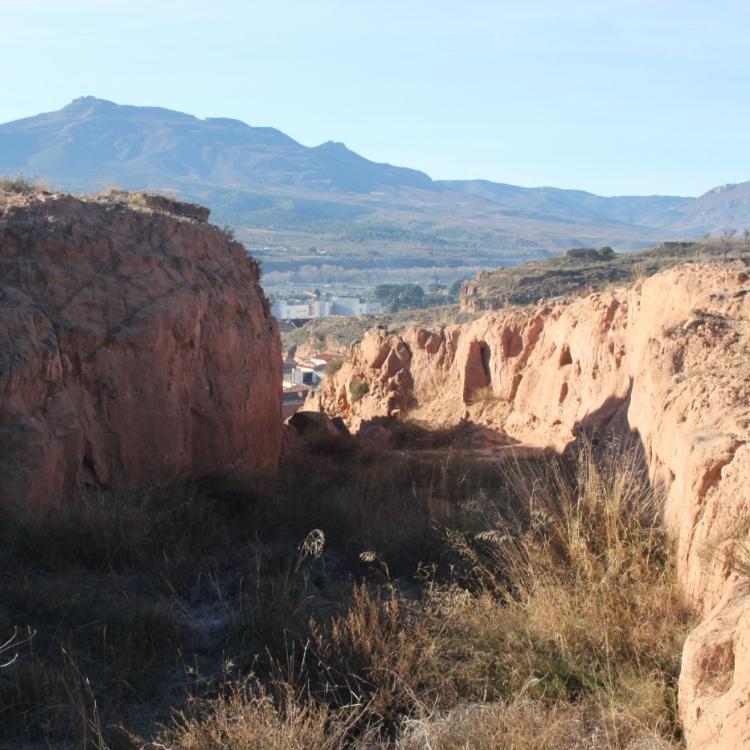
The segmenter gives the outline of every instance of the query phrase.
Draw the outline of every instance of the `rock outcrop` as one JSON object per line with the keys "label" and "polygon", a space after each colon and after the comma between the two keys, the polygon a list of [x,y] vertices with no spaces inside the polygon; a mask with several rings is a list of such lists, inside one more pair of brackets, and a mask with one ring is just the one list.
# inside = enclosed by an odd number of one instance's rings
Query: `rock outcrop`
{"label": "rock outcrop", "polygon": [[136,487],[186,476],[230,472],[238,474],[275,470],[281,446],[281,351],[277,327],[259,284],[259,270],[240,244],[229,239],[222,230],[206,223],[208,210],[159,196],[114,193],[107,197],[82,199],[60,194],[0,194],[0,476],[0,506],[48,506],[89,486],[107,488]]}
{"label": "rock outcrop", "polygon": [[680,713],[690,748],[750,747],[750,545],[750,278],[744,264],[694,264],[663,271],[634,288],[596,293],[578,300],[488,314],[471,323],[432,331],[414,327],[397,336],[373,330],[352,351],[340,371],[326,383],[317,405],[331,414],[343,416],[353,428],[374,417],[410,412],[436,424],[466,420],[482,423],[523,444],[563,448],[586,430],[610,430],[637,436],[654,483],[665,490],[665,522],[676,542],[679,574],[688,599],[702,619],[685,644],[680,684]]}
{"label": "rock outcrop", "polygon": [[730,243],[707,240],[700,242],[664,242],[652,249],[636,252],[617,253],[576,247],[563,254],[488,271],[482,270],[472,279],[465,281],[461,287],[459,302],[462,311],[471,313],[504,309],[514,305],[536,304],[541,297],[555,298],[567,295],[578,296],[600,290],[612,285],[631,282],[636,277],[644,278],[677,265],[696,260],[726,260],[728,254],[736,259],[747,253],[745,245],[738,242]]}

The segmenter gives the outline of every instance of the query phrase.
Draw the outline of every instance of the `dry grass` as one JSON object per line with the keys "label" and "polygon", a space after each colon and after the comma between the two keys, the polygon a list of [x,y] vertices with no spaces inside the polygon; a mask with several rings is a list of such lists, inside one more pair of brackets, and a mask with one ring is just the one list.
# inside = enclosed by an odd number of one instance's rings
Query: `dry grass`
{"label": "dry grass", "polygon": [[674,580],[667,542],[655,522],[658,507],[633,453],[613,452],[618,457],[595,461],[590,449],[583,452],[572,477],[561,462],[552,462],[541,476],[524,478],[531,521],[523,530],[516,524],[500,524],[495,530],[470,539],[455,539],[481,584],[475,596],[456,589],[441,591],[436,602],[446,626],[440,631],[449,658],[437,656],[435,669],[454,684],[456,699],[502,700],[512,705],[519,695],[538,701],[582,705],[608,747],[627,747],[639,733],[675,742],[680,738],[675,709],[680,650],[689,622]]}
{"label": "dry grass", "polygon": [[0,672],[0,745],[195,750],[262,748],[619,748],[680,746],[674,695],[681,645],[688,623],[675,586],[668,544],[657,525],[658,509],[634,452],[584,450],[577,459],[541,458],[501,467],[459,459],[448,450],[440,461],[352,446],[318,446],[286,466],[277,484],[246,488],[188,487],[130,497],[93,496],[44,518],[4,525],[0,583],[0,631],[36,634],[17,648],[19,658]]}
{"label": "dry grass", "polygon": [[649,275],[645,263],[640,262],[634,264],[631,269],[632,277],[632,283],[637,290],[642,286],[644,282]]}
{"label": "dry grass", "polygon": [[470,402],[471,405],[493,403],[501,400],[500,396],[496,394],[492,386],[485,386],[476,389],[471,393]]}
{"label": "dry grass", "polygon": [[[345,745],[351,722],[356,716],[356,710],[333,711],[325,704],[295,693],[290,689],[282,690],[278,698],[274,698],[258,683],[243,683],[232,687],[227,695],[205,704],[198,702],[189,709],[181,712],[174,719],[173,726],[164,733],[158,742],[146,744],[144,750],[163,750],[166,746],[172,750],[292,750],[333,750]],[[368,738],[363,736],[357,744],[364,746]]]}
{"label": "dry grass", "polygon": [[[602,729],[596,705],[555,701],[532,700],[522,696],[509,703],[479,703],[457,706],[445,715],[407,723],[397,745],[398,750],[511,750],[569,749],[582,750],[606,750],[620,745]],[[632,741],[628,746],[632,750],[666,750],[675,746],[671,742],[652,733],[639,731],[635,726]]]}
{"label": "dry grass", "polygon": [[14,177],[0,177],[0,192],[21,195],[31,195],[41,191],[47,189],[47,184],[36,180],[31,180],[20,174]]}

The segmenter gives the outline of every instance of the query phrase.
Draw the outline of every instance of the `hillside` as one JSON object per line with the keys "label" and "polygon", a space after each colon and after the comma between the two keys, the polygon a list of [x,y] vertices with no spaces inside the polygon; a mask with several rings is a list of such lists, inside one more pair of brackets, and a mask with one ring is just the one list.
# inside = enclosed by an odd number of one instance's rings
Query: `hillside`
{"label": "hillside", "polygon": [[294,282],[301,276],[323,282],[359,277],[396,280],[406,268],[411,277],[433,273],[445,281],[474,273],[479,269],[544,256],[570,247],[608,244],[623,250],[641,249],[666,239],[700,236],[750,224],[750,183],[720,187],[699,198],[668,196],[601,197],[582,191],[546,187],[526,188],[478,180],[441,181],[415,170],[372,162],[335,142],[308,147],[272,127],[254,127],[226,118],[199,119],[188,114],[152,107],[125,106],[88,96],[55,111],[0,125],[0,174],[22,174],[48,181],[52,186],[82,192],[101,190],[109,186],[166,191],[210,206],[217,221],[232,225],[253,253],[262,259],[268,283]]}
{"label": "hillside", "polygon": [[431,180],[421,172],[373,163],[359,156],[341,144],[330,142],[308,149],[274,128],[254,127],[226,118],[199,119],[190,115],[155,107],[122,106],[92,97],[82,97],[58,111],[39,115],[0,126],[0,161],[3,171],[21,170],[41,174],[81,191],[115,182],[129,188],[148,183],[176,185],[205,183],[230,189],[235,188],[334,190],[357,193],[370,191],[379,186],[427,186]]}
{"label": "hillside", "polygon": [[624,283],[639,277],[645,278],[672,266],[691,260],[744,256],[750,259],[750,247],[744,242],[723,243],[715,241],[697,241],[693,242],[665,242],[650,250],[628,253],[616,253],[609,257],[601,257],[595,251],[577,258],[567,254],[490,271],[483,271],[463,284],[460,295],[460,307],[463,312],[501,309],[508,306],[533,304],[541,298],[548,299],[598,290],[615,283]]}
{"label": "hillside", "polygon": [[617,253],[607,258],[597,256],[572,257],[566,254],[488,271],[482,271],[462,285],[458,307],[454,305],[405,310],[395,313],[355,317],[336,316],[307,322],[300,327],[282,326],[282,339],[285,350],[295,347],[304,353],[325,351],[344,352],[370,329],[377,327],[397,332],[411,326],[433,327],[467,322],[483,311],[500,309],[510,306],[535,304],[539,299],[580,296],[619,283],[628,283],[637,278],[645,278],[677,264],[698,259],[745,258],[750,262],[750,247],[739,241],[726,245],[719,242],[697,241],[693,242],[666,242],[648,250],[629,253]]}

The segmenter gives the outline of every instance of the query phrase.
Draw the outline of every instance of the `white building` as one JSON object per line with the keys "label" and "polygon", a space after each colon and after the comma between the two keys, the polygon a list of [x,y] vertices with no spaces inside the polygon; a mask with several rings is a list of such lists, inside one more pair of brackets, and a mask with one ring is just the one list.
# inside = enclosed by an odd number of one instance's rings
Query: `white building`
{"label": "white building", "polygon": [[306,319],[319,316],[313,314],[313,301],[309,301],[289,298],[291,299],[279,299],[275,300],[272,306],[272,312],[275,317],[279,319]]}
{"label": "white building", "polygon": [[312,304],[314,314],[313,317],[319,318],[330,317],[333,313],[333,301],[325,299],[316,299]]}
{"label": "white building", "polygon": [[272,312],[276,318],[283,320],[323,318],[335,315],[344,315],[357,316],[367,314],[377,314],[382,312],[382,307],[379,303],[369,302],[363,298],[351,296],[333,297],[329,299],[320,299],[280,298],[273,301]]}
{"label": "white building", "polygon": [[368,314],[377,314],[382,311],[382,307],[379,303],[369,302],[361,297],[337,297],[333,298],[333,314],[340,315],[351,315],[356,316]]}

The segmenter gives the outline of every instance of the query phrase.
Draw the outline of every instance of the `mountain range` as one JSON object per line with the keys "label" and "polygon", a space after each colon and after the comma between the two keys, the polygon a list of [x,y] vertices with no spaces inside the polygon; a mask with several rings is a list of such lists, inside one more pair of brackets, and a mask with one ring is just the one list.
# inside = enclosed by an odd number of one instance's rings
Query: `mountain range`
{"label": "mountain range", "polygon": [[331,258],[368,265],[364,258],[375,249],[377,257],[442,265],[454,263],[487,265],[554,253],[571,246],[612,245],[619,249],[643,248],[665,239],[689,238],[750,224],[750,182],[718,187],[699,197],[663,196],[602,197],[583,191],[548,187],[528,188],[482,180],[434,180],[422,171],[373,162],[334,141],[308,148],[275,128],[250,126],[234,119],[197,117],[167,109],[119,105],[96,97],[82,97],[61,109],[0,125],[0,175],[20,174],[45,180],[53,187],[87,193],[111,186],[172,192],[212,207],[215,220],[232,225],[244,240],[270,254],[270,267],[278,270],[302,261],[320,265],[322,257],[310,253],[312,245],[329,265]]}

